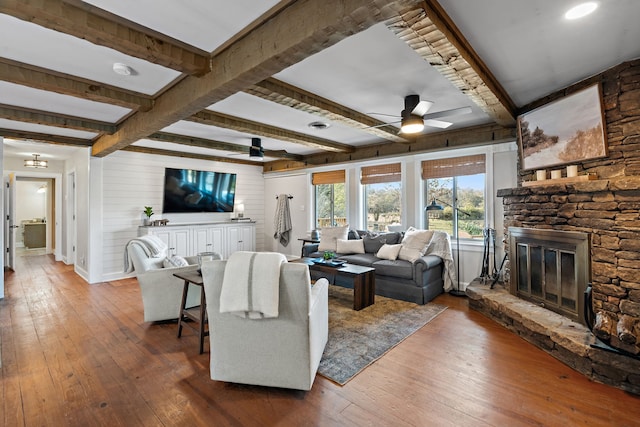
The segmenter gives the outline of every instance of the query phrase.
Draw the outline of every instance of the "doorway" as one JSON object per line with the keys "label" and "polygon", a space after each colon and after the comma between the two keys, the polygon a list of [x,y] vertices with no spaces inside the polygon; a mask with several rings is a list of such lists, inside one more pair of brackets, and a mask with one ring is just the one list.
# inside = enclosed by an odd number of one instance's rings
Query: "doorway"
{"label": "doorway", "polygon": [[[19,254],[52,253],[57,261],[61,260],[61,225],[62,221],[61,188],[62,175],[57,173],[45,173],[21,171],[9,173],[14,176],[14,183],[15,191],[8,192],[14,200],[9,200],[6,207],[12,206],[16,207],[6,212],[6,217],[13,226],[13,236],[5,235],[5,254]],[[7,267],[13,268],[15,263],[7,262]]]}

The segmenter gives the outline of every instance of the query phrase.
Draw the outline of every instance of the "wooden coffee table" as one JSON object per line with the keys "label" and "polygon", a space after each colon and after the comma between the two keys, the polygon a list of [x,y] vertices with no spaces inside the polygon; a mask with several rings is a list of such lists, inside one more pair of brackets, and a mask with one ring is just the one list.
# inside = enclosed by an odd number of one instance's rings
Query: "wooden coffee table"
{"label": "wooden coffee table", "polygon": [[370,267],[361,266],[353,264],[345,264],[339,267],[335,267],[318,264],[313,263],[314,258],[302,258],[297,262],[303,262],[309,266],[310,272],[322,273],[311,276],[325,277],[331,284],[340,286],[340,284],[335,282],[338,277],[341,282],[345,282],[354,289],[354,296],[353,309],[357,311],[375,303],[375,269]]}

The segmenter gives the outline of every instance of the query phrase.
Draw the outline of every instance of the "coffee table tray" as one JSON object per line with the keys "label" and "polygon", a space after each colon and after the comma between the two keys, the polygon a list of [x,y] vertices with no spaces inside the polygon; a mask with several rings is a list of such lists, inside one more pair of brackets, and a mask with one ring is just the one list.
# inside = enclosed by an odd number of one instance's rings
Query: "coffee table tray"
{"label": "coffee table tray", "polygon": [[346,262],[347,261],[339,260],[325,260],[321,258],[317,258],[319,259],[313,259],[312,262],[317,265],[319,265],[331,267],[339,267],[343,266]]}

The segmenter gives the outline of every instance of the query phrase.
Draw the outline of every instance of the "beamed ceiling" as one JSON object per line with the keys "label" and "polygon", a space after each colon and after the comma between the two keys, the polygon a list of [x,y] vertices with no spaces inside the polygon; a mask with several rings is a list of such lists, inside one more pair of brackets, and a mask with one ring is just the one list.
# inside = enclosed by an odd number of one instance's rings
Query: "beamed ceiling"
{"label": "beamed ceiling", "polygon": [[[141,0],[125,2],[114,0],[0,0],[0,135],[5,137],[4,155],[28,158],[36,151],[44,158],[61,159],[72,151],[65,147],[90,147],[92,156],[104,157],[118,150],[255,165],[267,172],[515,140],[516,114],[531,102],[620,63],[640,57],[640,31],[634,19],[640,15],[640,2],[631,0],[601,1],[596,13],[580,21],[566,22],[561,15],[576,1],[514,0],[444,0],[414,1],[334,0],[300,1],[252,0],[192,0],[186,3],[169,0]],[[399,133],[399,117],[406,94],[433,102],[429,114],[468,106],[471,113],[445,118],[454,124],[446,129],[427,126],[422,133],[411,136]],[[252,138],[261,138],[265,156],[260,160],[248,157]],[[113,72],[113,63],[127,64],[132,73],[126,77]],[[326,123],[326,130],[308,126],[314,122]]]}

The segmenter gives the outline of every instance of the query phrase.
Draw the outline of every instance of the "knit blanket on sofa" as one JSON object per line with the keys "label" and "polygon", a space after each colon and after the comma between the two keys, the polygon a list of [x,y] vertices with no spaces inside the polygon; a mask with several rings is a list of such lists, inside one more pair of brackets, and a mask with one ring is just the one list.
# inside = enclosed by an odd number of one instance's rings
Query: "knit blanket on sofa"
{"label": "knit blanket on sofa", "polygon": [[456,272],[454,267],[453,256],[451,248],[450,237],[448,233],[439,231],[435,231],[427,249],[426,255],[434,255],[439,257],[443,260],[444,268],[444,291],[447,292],[452,289],[453,285],[456,281]]}

